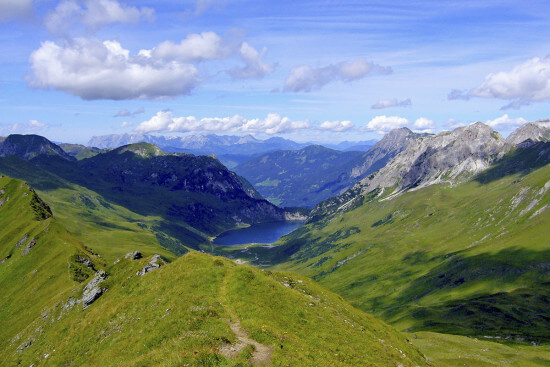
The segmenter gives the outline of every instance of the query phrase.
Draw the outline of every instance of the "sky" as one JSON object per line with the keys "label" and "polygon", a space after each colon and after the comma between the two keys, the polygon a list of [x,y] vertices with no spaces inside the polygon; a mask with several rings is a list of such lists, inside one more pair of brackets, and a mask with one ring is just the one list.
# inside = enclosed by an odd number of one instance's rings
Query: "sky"
{"label": "sky", "polygon": [[333,142],[377,139],[392,129],[405,126],[412,130],[433,133],[480,121],[488,124],[505,136],[524,122],[550,118],[550,1],[396,1],[179,0],[135,1],[109,0],[0,0],[0,137],[15,133],[42,135],[59,142],[86,143],[92,136],[127,133],[170,135],[207,134],[230,135],[251,134],[260,139],[279,136],[299,141]]}

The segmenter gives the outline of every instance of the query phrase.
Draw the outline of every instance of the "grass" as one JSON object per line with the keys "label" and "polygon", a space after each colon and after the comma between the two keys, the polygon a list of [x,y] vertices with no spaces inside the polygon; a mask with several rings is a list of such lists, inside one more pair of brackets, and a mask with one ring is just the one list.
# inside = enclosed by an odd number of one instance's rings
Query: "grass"
{"label": "grass", "polygon": [[[46,206],[24,182],[2,176],[0,183],[2,205],[0,209],[0,257],[7,260],[0,264],[0,324],[0,366],[28,365],[177,366],[185,365],[246,366],[254,352],[252,347],[245,348],[236,358],[225,358],[219,351],[220,347],[237,341],[227,322],[231,314],[238,319],[250,338],[273,348],[272,365],[347,366],[363,365],[384,366],[399,362],[404,366],[426,365],[424,358],[401,334],[386,324],[352,307],[340,297],[324,289],[311,280],[289,273],[268,272],[249,266],[237,265],[226,259],[192,251],[154,271],[141,276],[136,274],[151,260],[150,255],[136,261],[120,257],[113,262],[105,260],[104,255],[91,252],[60,225],[65,219],[40,216]],[[108,276],[99,286],[106,291],[84,311],[80,301],[85,286],[97,270],[104,270]],[[85,207],[96,209],[100,206],[93,198],[80,199]],[[25,256],[22,251],[34,241],[34,245]],[[32,204],[38,200],[43,203],[38,207]]]}
{"label": "grass", "polygon": [[424,354],[428,356],[428,360],[437,366],[459,367],[466,366],[479,367],[506,366],[531,367],[550,366],[550,346],[546,345],[537,347],[514,344],[505,344],[492,342],[488,339],[467,337],[429,332],[420,332],[408,335],[411,342],[421,350]]}

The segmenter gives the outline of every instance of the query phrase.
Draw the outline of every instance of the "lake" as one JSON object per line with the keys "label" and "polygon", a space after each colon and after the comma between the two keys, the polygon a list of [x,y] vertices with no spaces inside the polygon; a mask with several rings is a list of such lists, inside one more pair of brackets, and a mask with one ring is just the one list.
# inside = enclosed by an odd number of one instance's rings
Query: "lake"
{"label": "lake", "polygon": [[234,229],[224,232],[214,239],[212,243],[228,246],[232,246],[253,243],[269,244],[277,241],[281,237],[291,232],[302,225],[304,221],[277,221],[279,222],[274,222],[255,224],[245,228]]}

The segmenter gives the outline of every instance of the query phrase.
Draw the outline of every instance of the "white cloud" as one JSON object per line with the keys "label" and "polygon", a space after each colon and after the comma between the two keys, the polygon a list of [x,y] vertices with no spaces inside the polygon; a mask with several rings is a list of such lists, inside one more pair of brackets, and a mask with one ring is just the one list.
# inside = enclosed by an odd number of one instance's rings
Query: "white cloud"
{"label": "white cloud", "polygon": [[149,120],[140,123],[134,130],[141,133],[162,132],[230,132],[237,133],[241,132],[273,134],[282,133],[286,133],[298,130],[309,128],[310,124],[306,121],[293,121],[287,117],[283,117],[277,113],[268,114],[266,118],[262,119],[247,119],[241,116],[237,115],[230,117],[218,117],[197,119],[196,117],[192,116],[174,117],[171,110],[160,111]]}
{"label": "white cloud", "polygon": [[62,0],[53,11],[49,12],[45,18],[45,24],[49,31],[54,34],[63,34],[70,28],[77,23],[82,23],[88,30],[95,31],[108,24],[115,23],[136,23],[142,19],[151,20],[154,18],[154,10],[146,7],[139,9],[135,7],[123,5],[116,0]]}
{"label": "white cloud", "polygon": [[122,128],[132,126],[133,124],[133,122],[125,121],[123,122],[122,122],[121,126]]}
{"label": "white cloud", "polygon": [[165,60],[173,60],[185,62],[219,59],[223,59],[228,57],[235,52],[230,47],[224,46],[221,37],[214,32],[204,32],[200,34],[190,34],[177,45],[171,41],[165,41],[161,43],[156,47],[151,50],[144,50],[140,51],[141,54]]}
{"label": "white cloud", "polygon": [[411,100],[409,97],[408,99],[402,100],[400,101],[396,99],[386,100],[381,100],[371,106],[372,109],[381,109],[393,107],[402,107],[411,106]]}
{"label": "white cloud", "polygon": [[242,42],[240,49],[240,54],[245,63],[244,68],[235,68],[228,71],[231,76],[236,79],[261,78],[270,73],[274,70],[274,67],[263,62],[261,58],[266,52],[267,50],[265,46],[261,54],[255,49],[247,44],[246,42]]}
{"label": "white cloud", "polygon": [[384,134],[394,129],[405,127],[410,125],[410,121],[405,118],[397,116],[389,116],[381,115],[373,118],[369,122],[364,128],[364,130],[369,131],[375,131],[380,134]]}
{"label": "white cloud", "polygon": [[435,122],[432,120],[422,117],[420,118],[419,118],[414,122],[413,127],[415,128],[415,132],[427,133],[431,133],[435,131]]}
{"label": "white cloud", "polygon": [[318,68],[313,68],[307,65],[303,65],[292,68],[284,86],[284,91],[291,92],[309,92],[313,90],[319,89],[329,83],[337,81],[349,82],[363,78],[370,73],[387,74],[392,72],[391,67],[385,67],[360,59],[349,62],[343,62]]}
{"label": "white cloud", "polygon": [[33,7],[32,0],[0,0],[0,23],[8,21],[17,18],[25,17],[32,13]]}
{"label": "white cloud", "polygon": [[337,132],[341,132],[349,130],[353,128],[354,124],[350,121],[324,121],[319,127],[320,130],[325,130]]}
{"label": "white cloud", "polygon": [[140,107],[140,108],[133,112],[130,111],[126,109],[123,109],[117,112],[113,117],[126,117],[133,116],[144,113],[145,111],[146,110],[142,107]]}
{"label": "white cloud", "polygon": [[53,88],[82,98],[86,100],[101,99],[121,100],[126,99],[153,99],[163,97],[171,97],[188,93],[200,82],[197,69],[192,65],[174,61],[166,62],[142,55],[132,55],[116,41],[108,41],[102,42],[80,38],[59,45],[51,41],[43,42],[40,48],[32,53],[30,57],[32,75],[29,79],[30,87],[46,89]]}
{"label": "white cloud", "polygon": [[527,123],[527,120],[523,118],[509,118],[508,114],[504,114],[504,115],[493,120],[487,120],[485,123],[495,129],[508,130],[514,129],[517,127]]}
{"label": "white cloud", "polygon": [[36,129],[40,129],[46,127],[46,124],[44,123],[42,123],[36,120],[29,120],[29,124],[31,128]]}
{"label": "white cloud", "polygon": [[533,102],[546,101],[550,101],[550,55],[543,58],[534,57],[519,65],[515,66],[512,70],[505,72],[492,73],[486,76],[482,84],[476,88],[466,91],[453,90],[448,96],[449,99],[468,99],[472,97],[491,98],[510,100],[509,104],[505,105],[502,109],[507,109],[511,108],[516,109],[523,105],[527,105]]}

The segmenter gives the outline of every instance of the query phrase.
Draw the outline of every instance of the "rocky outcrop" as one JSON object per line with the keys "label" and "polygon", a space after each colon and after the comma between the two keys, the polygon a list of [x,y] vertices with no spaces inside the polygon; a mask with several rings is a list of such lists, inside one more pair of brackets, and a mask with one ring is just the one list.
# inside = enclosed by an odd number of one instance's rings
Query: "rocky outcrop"
{"label": "rocky outcrop", "polygon": [[158,254],[155,254],[150,261],[141,271],[137,272],[136,276],[137,275],[142,276],[149,272],[150,272],[159,268],[164,265],[165,265],[165,263]]}
{"label": "rocky outcrop", "polygon": [[107,274],[104,270],[99,270],[96,274],[94,278],[88,283],[84,289],[82,297],[82,305],[84,310],[97,300],[101,295],[107,291],[107,289],[100,286],[103,281],[107,278]]}
{"label": "rocky outcrop", "polygon": [[32,238],[23,250],[21,255],[23,256],[27,255],[30,251],[36,244],[36,241],[33,237],[33,240]]}
{"label": "rocky outcrop", "polygon": [[414,133],[409,129],[405,127],[401,128],[395,129],[388,133],[367,152],[360,157],[351,162],[353,166],[351,170],[351,177],[356,178],[361,178],[384,167],[389,161],[408,147],[416,139],[423,135]]}
{"label": "rocky outcrop", "polygon": [[143,257],[141,252],[137,251],[132,251],[134,252],[127,253],[125,256],[126,259],[135,260],[141,259]]}

